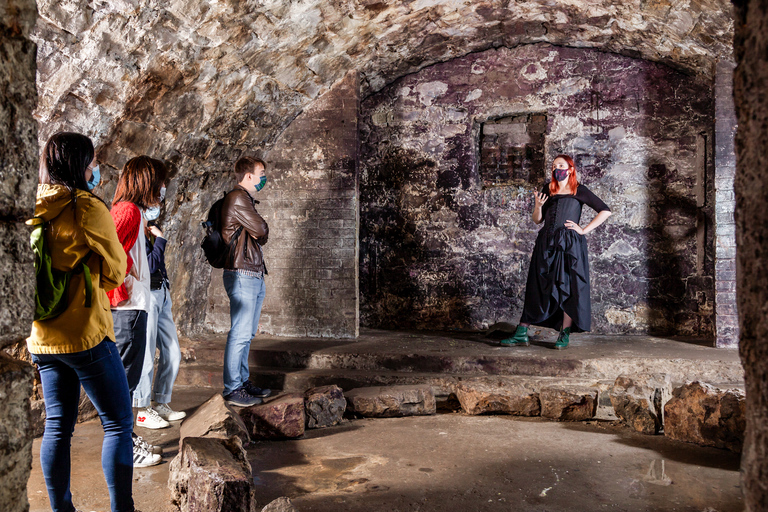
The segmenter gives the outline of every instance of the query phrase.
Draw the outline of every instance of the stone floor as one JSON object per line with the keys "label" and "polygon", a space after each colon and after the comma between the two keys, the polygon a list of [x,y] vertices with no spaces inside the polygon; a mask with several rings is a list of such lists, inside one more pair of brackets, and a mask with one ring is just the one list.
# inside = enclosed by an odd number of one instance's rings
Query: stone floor
{"label": "stone floor", "polygon": [[[738,454],[676,442],[660,436],[645,436],[633,433],[613,422],[556,423],[534,418],[525,419],[506,416],[467,416],[450,411],[429,417],[346,421],[336,428],[308,431],[301,440],[257,442],[249,448],[260,505],[282,495],[290,496],[300,511],[582,511],[591,510],[729,512],[742,510]],[[530,348],[502,349],[483,336],[458,333],[390,333],[368,330],[357,345],[344,340],[291,340],[259,336],[252,346],[252,371],[276,375],[316,375],[308,379],[281,380],[299,386],[316,378],[319,371],[325,380],[351,373],[380,374],[385,381],[395,374],[436,374],[458,369],[470,370],[468,374],[589,375],[604,379],[624,370],[635,371],[670,370],[681,376],[708,375],[710,380],[739,385],[742,376],[736,351],[715,349],[684,341],[649,337],[607,337],[576,335],[568,351],[549,350],[551,332],[540,333]],[[100,465],[101,427],[96,420],[77,425],[72,445],[73,460],[72,487],[76,505],[85,512],[110,510]],[[168,429],[151,431],[138,429],[149,441],[164,446],[164,464],[154,467],[134,471],[134,492],[137,508],[144,512],[171,512],[167,481],[169,461],[177,454],[179,422]],[[172,405],[191,412],[219,389],[210,366],[224,348],[221,335],[184,343],[187,354],[197,354],[185,362],[183,370],[197,385],[177,386]],[[31,512],[50,511],[39,467],[39,439],[34,442],[34,462],[28,488]]]}
{"label": "stone floor", "polygon": [[[739,480],[739,456],[730,452],[671,441],[661,436],[642,436],[609,422],[559,423],[505,416],[465,416],[454,412],[427,417],[346,421],[339,427],[310,431],[300,440],[259,442],[249,449],[260,505],[284,494],[292,498],[299,511],[574,511],[578,510],[732,512],[743,510]],[[83,511],[109,511],[109,504],[100,466],[101,429],[97,419],[77,426],[73,443],[72,487],[76,505]],[[134,492],[137,508],[145,512],[169,512],[168,464],[178,450],[178,423],[169,429],[141,432],[149,440],[164,447],[164,464],[134,471]],[[35,458],[28,489],[31,512],[50,511],[39,465],[39,439],[34,442]],[[211,390],[179,389],[173,404],[191,411],[211,395]]]}

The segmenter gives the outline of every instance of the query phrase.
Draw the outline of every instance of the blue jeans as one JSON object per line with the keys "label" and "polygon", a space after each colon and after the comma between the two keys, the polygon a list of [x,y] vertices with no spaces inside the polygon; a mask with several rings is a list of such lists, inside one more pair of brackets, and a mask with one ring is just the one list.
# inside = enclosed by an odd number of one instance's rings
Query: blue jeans
{"label": "blue jeans", "polygon": [[[146,350],[141,377],[137,387],[133,394],[133,406],[140,408],[150,407],[152,398],[158,403],[168,404],[171,400],[172,389],[178,374],[181,358],[181,354],[177,332],[172,313],[172,304],[169,290],[164,283],[161,288],[151,292],[155,300],[150,308],[147,319],[147,331]],[[155,350],[159,350],[159,358],[153,386]]]}
{"label": "blue jeans", "polygon": [[262,306],[265,296],[266,290],[263,278],[244,275],[231,270],[225,270],[223,274],[223,282],[230,301],[230,310],[231,326],[225,350],[223,375],[224,387],[224,395],[228,395],[243,385],[249,377],[248,359],[251,341],[257,332]]}
{"label": "blue jeans", "polygon": [[138,385],[141,376],[146,348],[147,314],[144,310],[112,310],[112,314],[114,323],[115,341],[126,375],[131,396]]}
{"label": "blue jeans", "polygon": [[68,354],[48,354],[32,355],[33,362],[38,365],[44,393],[46,412],[46,423],[40,451],[41,464],[53,512],[74,512],[70,487],[70,473],[71,469],[70,450],[71,439],[77,418],[80,388],[82,386],[98,412],[104,432],[102,451],[102,468],[109,489],[112,512],[132,512],[134,508],[132,495],[133,451],[132,435],[133,419],[127,382],[121,359],[114,343],[106,338],[98,346],[85,351]]}

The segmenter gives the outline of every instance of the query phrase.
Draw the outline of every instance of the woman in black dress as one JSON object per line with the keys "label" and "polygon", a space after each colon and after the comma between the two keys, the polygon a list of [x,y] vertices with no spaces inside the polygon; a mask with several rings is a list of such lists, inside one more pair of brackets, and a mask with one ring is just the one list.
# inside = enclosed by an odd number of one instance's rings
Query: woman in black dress
{"label": "woman in black dress", "polygon": [[[543,228],[539,231],[531,259],[526,287],[524,309],[514,336],[500,341],[503,346],[529,346],[528,327],[534,325],[561,329],[554,348],[563,349],[568,346],[570,332],[590,331],[591,315],[589,269],[586,235],[602,224],[612,214],[607,205],[577,180],[574,162],[569,156],[559,155],[553,162],[551,182],[545,186],[540,193],[535,193],[535,202],[532,215],[533,221],[538,224],[544,222]],[[579,224],[582,208],[586,204],[598,213],[588,225],[582,228]]]}

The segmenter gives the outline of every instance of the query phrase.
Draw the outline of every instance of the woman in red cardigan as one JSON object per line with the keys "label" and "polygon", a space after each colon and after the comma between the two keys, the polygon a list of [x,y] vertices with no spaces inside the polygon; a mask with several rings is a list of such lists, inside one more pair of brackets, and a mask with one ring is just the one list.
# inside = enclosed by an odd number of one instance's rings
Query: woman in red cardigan
{"label": "woman in red cardigan", "polygon": [[[147,316],[153,299],[150,289],[150,275],[146,253],[144,231],[147,225],[142,213],[148,208],[159,205],[164,174],[155,169],[151,157],[139,156],[128,161],[120,174],[111,211],[119,239],[127,256],[127,271],[123,285],[109,292],[117,346],[126,372],[129,389],[132,396],[140,380],[146,347]],[[162,449],[148,444],[134,433],[134,467],[146,467],[160,464]]]}

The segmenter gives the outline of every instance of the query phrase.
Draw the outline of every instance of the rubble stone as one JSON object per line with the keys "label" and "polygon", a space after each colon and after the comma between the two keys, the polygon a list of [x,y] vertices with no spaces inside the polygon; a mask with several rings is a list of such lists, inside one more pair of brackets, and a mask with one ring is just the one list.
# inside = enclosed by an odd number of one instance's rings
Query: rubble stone
{"label": "rubble stone", "polygon": [[500,381],[495,384],[487,382],[462,382],[456,386],[456,396],[461,404],[462,409],[466,414],[475,415],[486,413],[503,413],[522,416],[538,416],[541,411],[538,393],[523,383],[515,383]]}
{"label": "rubble stone", "polygon": [[239,438],[235,436],[228,439],[188,437],[182,440],[179,453],[170,463],[168,485],[171,491],[171,502],[181,512],[214,512],[251,511],[254,503],[254,486],[251,467]]}
{"label": "rubble stone", "polygon": [[296,438],[302,436],[305,431],[305,409],[303,396],[298,394],[284,394],[259,405],[241,409],[240,414],[247,427],[252,439],[263,438]]}
{"label": "rubble stone", "polygon": [[248,429],[244,422],[234,409],[226,403],[221,394],[216,393],[193,413],[182,422],[180,429],[180,441],[187,437],[206,437],[229,438],[234,436],[240,438],[243,445],[247,445],[250,441]]}
{"label": "rubble stone", "polygon": [[582,421],[590,419],[595,416],[598,399],[597,389],[570,387],[561,387],[550,386],[541,389],[539,395],[541,406],[541,417],[563,421]]}
{"label": "rubble stone", "polygon": [[342,389],[335,385],[330,385],[310,389],[305,394],[305,408],[307,424],[307,428],[319,428],[328,427],[339,424],[343,420],[343,415],[346,409],[346,401]]}
{"label": "rubble stone", "polygon": [[705,383],[694,381],[674,389],[673,396],[665,405],[665,435],[673,439],[708,446],[727,449],[736,452],[740,452],[744,441],[746,420],[746,404],[744,392],[737,389],[721,390]]}
{"label": "rubble stone", "polygon": [[290,498],[286,497],[281,497],[274,500],[264,507],[261,512],[298,512],[291,502]]}
{"label": "rubble stone", "polygon": [[436,399],[431,386],[425,385],[402,385],[399,386],[356,388],[345,393],[349,411],[364,417],[392,417],[436,414]]}
{"label": "rubble stone", "polygon": [[672,386],[670,378],[666,375],[620,375],[616,380],[610,392],[610,399],[617,416],[623,420],[635,431],[647,434],[658,434],[663,427],[664,405],[671,398]]}

